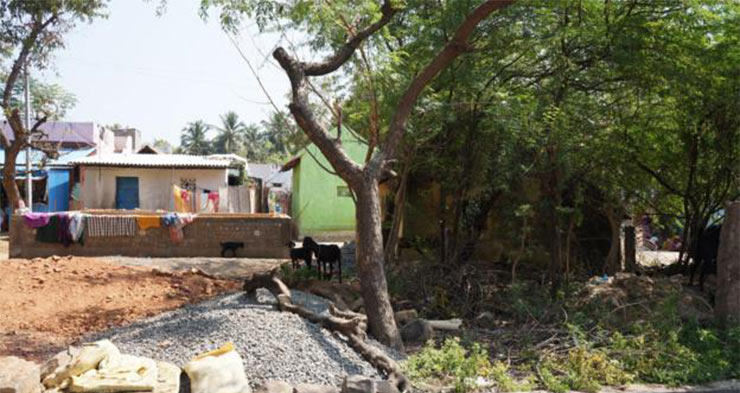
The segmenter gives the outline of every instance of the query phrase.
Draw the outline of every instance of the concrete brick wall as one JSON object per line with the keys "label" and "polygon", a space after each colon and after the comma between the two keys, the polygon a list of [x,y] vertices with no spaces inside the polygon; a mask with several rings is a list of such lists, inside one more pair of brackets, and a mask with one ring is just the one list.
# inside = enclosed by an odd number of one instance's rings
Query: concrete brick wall
{"label": "concrete brick wall", "polygon": [[9,253],[11,258],[22,258],[45,257],[53,255],[97,256],[116,255],[142,257],[219,257],[221,252],[220,242],[244,242],[244,247],[237,251],[237,257],[256,258],[289,258],[289,250],[286,245],[291,239],[291,219],[286,216],[278,217],[265,214],[201,214],[184,229],[184,242],[176,245],[170,240],[168,228],[155,228],[140,232],[138,236],[130,237],[86,237],[84,246],[76,243],[66,247],[62,244],[36,242],[35,230],[26,226],[21,216],[13,216],[10,228],[10,248]]}

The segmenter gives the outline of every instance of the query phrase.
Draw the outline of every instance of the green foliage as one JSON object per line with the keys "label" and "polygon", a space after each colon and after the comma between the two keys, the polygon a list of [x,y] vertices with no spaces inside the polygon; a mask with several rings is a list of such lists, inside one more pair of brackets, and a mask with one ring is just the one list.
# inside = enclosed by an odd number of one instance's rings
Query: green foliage
{"label": "green foliage", "polygon": [[488,376],[491,367],[486,350],[482,349],[479,344],[474,344],[468,351],[460,344],[459,339],[448,339],[437,349],[433,341],[428,342],[422,351],[410,357],[404,362],[403,367],[409,378],[421,380],[434,380],[453,383],[457,392],[466,392],[472,390],[476,387],[476,378]]}
{"label": "green foliage", "polygon": [[160,138],[155,138],[152,144],[153,147],[161,152],[168,154],[173,153],[175,149],[167,140]]}
{"label": "green foliage", "polygon": [[633,381],[632,375],[624,371],[620,366],[619,362],[609,358],[605,351],[590,349],[583,346],[579,346],[568,351],[566,359],[560,360],[547,360],[542,368],[548,371],[540,377],[542,382],[549,390],[551,384],[555,391],[565,387],[569,390],[574,390],[590,392],[597,392],[604,386],[619,386]]}
{"label": "green foliage", "polygon": [[717,330],[702,327],[695,323],[689,323],[670,326],[656,326],[652,324],[635,324],[628,334],[614,333],[608,345],[613,357],[621,361],[625,370],[635,374],[640,381],[673,385],[704,383],[722,379],[737,378],[740,374],[740,359],[738,359],[738,349],[740,349],[739,328],[735,328],[726,333],[721,333]]}
{"label": "green foliage", "polygon": [[189,123],[182,131],[180,147],[181,151],[187,154],[200,155],[204,155],[211,154],[211,145],[208,139],[207,134],[210,128],[206,123],[201,120]]}
{"label": "green foliage", "polygon": [[247,126],[242,122],[234,111],[230,111],[220,117],[221,121],[221,125],[212,125],[211,128],[215,129],[218,133],[218,134],[213,142],[214,151],[224,154],[232,153],[235,154],[240,152],[245,141],[245,135]]}
{"label": "green foliage", "polygon": [[408,377],[419,382],[428,382],[454,385],[455,392],[466,392],[478,389],[478,378],[490,381],[502,392],[528,390],[532,387],[528,382],[518,383],[510,376],[508,367],[505,363],[499,362],[491,363],[488,356],[488,352],[478,343],[474,343],[468,348],[463,347],[458,338],[449,338],[438,348],[432,340],[418,353],[411,356],[401,365]]}
{"label": "green foliage", "polygon": [[[537,320],[541,324],[555,323],[549,310],[562,307],[567,310],[571,322],[561,323],[566,334],[560,337],[561,344],[553,350],[534,345],[524,336],[517,335],[516,341],[521,345],[519,359],[532,358],[533,363],[517,363],[517,370],[511,370],[506,364],[494,361],[480,345],[463,346],[458,339],[447,339],[439,348],[430,342],[418,353],[410,357],[403,368],[414,381],[456,386],[457,390],[476,390],[475,381],[480,377],[492,382],[501,391],[526,390],[537,385],[549,391],[563,393],[573,390],[595,392],[606,386],[619,386],[631,383],[658,383],[672,385],[700,384],[718,380],[738,378],[740,374],[740,325],[723,332],[713,327],[682,319],[678,311],[678,294],[671,294],[657,304],[651,305],[652,312],[647,313],[643,320],[624,326],[612,321],[610,310],[554,302],[547,296],[537,296],[537,288],[518,284],[513,286],[505,298],[518,324]],[[520,382],[512,376],[524,377],[525,383]]]}
{"label": "green foliage", "polygon": [[[65,34],[74,27],[77,22],[86,22],[102,16],[108,1],[104,0],[36,0],[30,1],[13,0],[0,2],[0,58],[12,55],[25,44],[30,44],[31,60],[35,66],[45,67],[51,53],[55,50],[63,46]],[[32,41],[28,39],[33,29],[43,26]]]}
{"label": "green foliage", "polygon": [[[305,139],[285,113],[279,112],[272,114],[269,119],[258,124],[245,124],[234,111],[230,111],[221,116],[221,125],[209,125],[201,121],[191,122],[181,132],[181,145],[178,150],[185,153],[198,155],[211,154],[226,154],[230,153],[245,157],[249,162],[260,163],[284,163],[289,157],[307,144]],[[213,128],[217,133],[212,139],[207,135]]]}
{"label": "green foliage", "polygon": [[497,361],[492,364],[489,375],[489,379],[493,381],[496,387],[498,392],[519,392],[532,390],[535,386],[534,379],[530,377],[523,381],[518,381],[512,377],[509,366],[505,363],[500,361]]}
{"label": "green foliage", "polygon": [[562,381],[553,374],[549,367],[545,367],[541,369],[539,374],[540,378],[540,382],[545,389],[551,392],[556,393],[565,393],[569,391],[569,387],[566,383]]}
{"label": "green foliage", "polygon": [[298,269],[294,270],[291,265],[287,264],[283,264],[280,268],[280,276],[285,283],[289,286],[294,286],[298,283],[308,281],[317,278],[316,268],[310,269],[306,266],[302,266]]}
{"label": "green foliage", "polygon": [[[61,85],[54,83],[45,83],[31,76],[30,81],[31,114],[32,118],[37,119],[46,117],[48,121],[61,120],[69,110],[73,108],[77,101],[75,95],[64,89]],[[10,107],[20,108],[24,108],[24,83],[20,83],[16,82],[13,87],[10,102]],[[4,84],[7,79],[7,72],[0,70],[0,87],[4,88]]]}
{"label": "green foliage", "polygon": [[526,321],[531,319],[540,320],[552,306],[553,302],[546,291],[530,283],[517,282],[511,285],[505,294],[505,300],[510,306],[509,310],[513,313],[513,317],[519,321]]}

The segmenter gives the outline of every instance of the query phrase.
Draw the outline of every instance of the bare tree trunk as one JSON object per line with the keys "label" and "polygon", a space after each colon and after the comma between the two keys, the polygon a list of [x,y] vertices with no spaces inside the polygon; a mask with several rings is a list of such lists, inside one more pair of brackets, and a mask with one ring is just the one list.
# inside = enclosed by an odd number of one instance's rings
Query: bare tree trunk
{"label": "bare tree trunk", "polygon": [[394,319],[394,314],[390,301],[384,269],[384,257],[381,227],[380,201],[377,180],[371,179],[367,179],[355,190],[357,197],[356,213],[357,223],[357,268],[367,316],[370,333],[380,341],[400,350],[403,350],[403,344]]}
{"label": "bare tree trunk", "polygon": [[362,166],[353,161],[342,147],[340,139],[331,135],[318,119],[310,105],[308,84],[309,78],[332,74],[348,61],[362,42],[387,25],[398,10],[391,0],[385,0],[382,5],[380,18],[364,28],[354,32],[336,52],[319,62],[303,62],[289,54],[284,48],[279,47],[273,51],[273,56],[285,71],[291,83],[292,95],[289,107],[298,125],[318,148],[340,177],[348,183],[356,195],[357,239],[358,272],[367,313],[370,331],[379,341],[397,348],[403,347],[390,303],[384,269],[384,258],[378,180],[382,176],[390,161],[396,158],[396,148],[400,145],[406,129],[406,124],[421,93],[430,82],[459,56],[473,48],[468,39],[479,23],[495,11],[511,4],[514,0],[487,0],[478,6],[466,16],[451,39],[426,66],[418,72],[398,101],[394,112],[390,119],[387,135],[382,144]]}
{"label": "bare tree trunk", "polygon": [[625,270],[628,272],[635,272],[637,267],[636,258],[636,244],[635,227],[631,225],[624,228],[625,243]]}
{"label": "bare tree trunk", "polygon": [[541,186],[543,190],[545,201],[544,212],[546,245],[547,243],[550,256],[550,262],[548,268],[548,276],[551,284],[550,295],[554,300],[562,283],[562,248],[560,220],[558,214],[558,208],[561,204],[560,177],[559,171],[557,165],[557,158],[556,147],[551,145],[546,148],[547,152],[549,168],[543,175],[541,179]]}
{"label": "bare tree trunk", "polygon": [[524,254],[526,244],[528,227],[527,219],[525,216],[523,220],[522,231],[522,236],[519,250],[512,264],[511,271],[511,282],[513,285],[516,281],[516,270],[519,262]]}
{"label": "bare tree trunk", "polygon": [[726,210],[726,218],[720,233],[720,240],[717,261],[717,285],[715,314],[720,325],[727,327],[736,325],[740,320],[740,240],[740,200],[728,204]]}
{"label": "bare tree trunk", "polygon": [[15,179],[16,175],[16,159],[19,149],[14,145],[7,149],[6,152],[3,173],[3,181],[2,183],[6,193],[11,211],[14,211],[20,207],[21,199],[19,188]]}
{"label": "bare tree trunk", "polygon": [[606,264],[604,270],[605,273],[611,275],[621,270],[621,257],[620,255],[621,243],[620,239],[621,215],[619,211],[611,206],[607,206],[605,209],[605,214],[610,226],[611,234],[610,249],[606,260]]}
{"label": "bare tree trunk", "polygon": [[548,275],[551,282],[551,297],[555,298],[562,282],[562,261],[561,256],[562,250],[562,246],[560,238],[560,231],[557,214],[555,207],[554,205],[548,209],[547,226],[546,236],[548,237],[548,246],[550,257],[550,262],[548,270]]}
{"label": "bare tree trunk", "polygon": [[408,178],[410,171],[410,160],[408,160],[403,171],[399,181],[400,183],[394,199],[394,210],[392,223],[385,247],[385,255],[386,263],[391,264],[395,263],[398,256],[398,245],[402,230],[402,225],[405,213],[405,208],[408,183]]}
{"label": "bare tree trunk", "polygon": [[575,222],[572,213],[569,218],[568,229],[566,233],[564,257],[565,261],[565,281],[567,286],[569,282],[571,274],[571,245],[575,236],[574,231]]}

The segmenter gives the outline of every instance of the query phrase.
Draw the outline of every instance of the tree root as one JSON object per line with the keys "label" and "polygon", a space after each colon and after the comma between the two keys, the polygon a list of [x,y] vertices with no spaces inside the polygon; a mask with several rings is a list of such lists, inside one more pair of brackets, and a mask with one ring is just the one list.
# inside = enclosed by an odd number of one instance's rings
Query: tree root
{"label": "tree root", "polygon": [[396,362],[381,351],[367,342],[367,315],[345,310],[339,310],[330,302],[329,310],[330,315],[318,314],[306,308],[292,302],[290,290],[277,276],[277,270],[266,273],[257,274],[246,280],[243,287],[246,292],[252,293],[258,288],[266,288],[277,298],[279,310],[296,314],[307,320],[331,331],[340,333],[347,338],[348,344],[373,366],[387,375],[388,380],[402,392],[406,390],[409,384],[407,379]]}

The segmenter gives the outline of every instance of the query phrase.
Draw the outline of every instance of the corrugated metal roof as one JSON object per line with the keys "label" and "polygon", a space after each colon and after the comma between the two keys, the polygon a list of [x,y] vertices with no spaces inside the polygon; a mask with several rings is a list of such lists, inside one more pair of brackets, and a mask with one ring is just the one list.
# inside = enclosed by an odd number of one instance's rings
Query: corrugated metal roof
{"label": "corrugated metal roof", "polygon": [[65,166],[69,165],[72,161],[84,158],[94,153],[95,148],[87,148],[89,149],[84,149],[64,152],[60,152],[58,159],[49,162],[48,165],[51,166]]}
{"label": "corrugated metal roof", "polygon": [[228,168],[232,165],[230,160],[211,158],[207,156],[200,156],[177,154],[107,154],[107,155],[87,157],[70,161],[72,165],[98,166],[121,167],[181,168]]}

